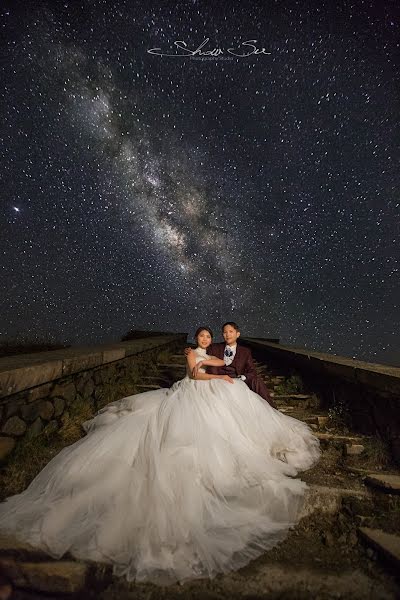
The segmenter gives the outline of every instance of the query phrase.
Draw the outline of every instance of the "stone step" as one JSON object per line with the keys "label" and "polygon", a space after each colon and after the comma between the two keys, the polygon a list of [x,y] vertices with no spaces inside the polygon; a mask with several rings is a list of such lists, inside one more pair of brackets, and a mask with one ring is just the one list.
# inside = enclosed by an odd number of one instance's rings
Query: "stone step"
{"label": "stone step", "polygon": [[163,386],[163,384],[167,386],[170,384],[170,380],[166,377],[154,376],[144,376],[140,378],[141,384],[148,385],[158,385]]}
{"label": "stone step", "polygon": [[61,560],[62,561],[50,561],[32,562],[18,561],[14,558],[0,557],[0,570],[3,576],[7,577],[12,583],[16,587],[44,593],[61,594],[75,594],[85,589],[88,576],[90,572],[90,566],[82,562]]}
{"label": "stone step", "polygon": [[[395,583],[377,581],[374,576],[364,572],[360,569],[343,568],[339,571],[331,568],[321,569],[316,561],[314,567],[292,561],[291,564],[270,562],[262,562],[254,568],[248,577],[244,575],[235,579],[235,593],[230,585],[226,594],[220,593],[211,597],[225,598],[233,600],[238,598],[259,599],[298,599],[317,600],[338,598],[356,600],[376,599],[383,600],[395,600],[399,588]],[[252,593],[248,594],[249,586]],[[314,559],[318,562],[318,556]],[[225,589],[222,583],[221,588]]]}
{"label": "stone step", "polygon": [[343,465],[341,468],[349,472],[360,475],[361,477],[365,477],[368,475],[399,475],[399,471],[385,471],[383,467],[381,469],[378,465],[374,471],[370,469],[352,466],[353,465]]}
{"label": "stone step", "polygon": [[309,489],[306,490],[303,507],[300,514],[300,520],[314,513],[336,514],[341,508],[343,498],[348,499],[352,498],[358,501],[370,502],[370,497],[369,492],[364,490],[347,488],[342,488],[309,484]]}
{"label": "stone step", "polygon": [[0,556],[6,556],[17,559],[21,561],[28,560],[28,561],[43,560],[48,560],[50,556],[43,551],[42,549],[36,548],[25,542],[20,541],[10,534],[0,533]]}
{"label": "stone step", "polygon": [[295,393],[291,394],[275,394],[273,399],[280,400],[295,399],[302,400],[311,399],[312,397],[311,395],[307,394],[300,394]]}
{"label": "stone step", "polygon": [[186,364],[186,359],[184,355],[183,354],[181,355],[170,355],[169,357],[174,364]]}
{"label": "stone step", "polygon": [[380,529],[376,529],[365,527],[359,527],[358,531],[363,540],[369,545],[373,547],[378,553],[378,554],[391,562],[397,570],[398,574],[400,571],[400,536],[386,532]]}
{"label": "stone step", "polygon": [[143,393],[148,391],[152,391],[160,389],[162,389],[161,386],[157,385],[152,385],[148,384],[150,385],[137,385],[135,386],[137,391],[137,393]]}
{"label": "stone step", "polygon": [[328,442],[340,442],[350,444],[348,445],[355,444],[361,444],[371,438],[368,436],[356,436],[346,435],[331,433],[320,432],[316,432],[316,436],[322,441]]}
{"label": "stone step", "polygon": [[398,495],[400,494],[400,477],[399,475],[383,473],[368,473],[365,478],[364,481],[365,484],[378,489],[386,493]]}
{"label": "stone step", "polygon": [[[382,600],[394,600],[400,588],[393,582],[377,580],[374,576],[353,568],[331,569],[327,567],[322,570],[318,563],[319,558],[315,557],[315,565],[296,564],[295,560],[288,564],[283,561],[258,561],[257,565],[251,565],[240,575],[234,576],[234,583],[230,582],[229,576],[222,577],[218,583],[218,598],[224,599],[243,598],[251,598],[248,594],[249,584],[254,598],[350,598],[354,600],[363,600],[367,598],[376,598]],[[82,583],[75,568],[72,581],[65,579],[67,572],[66,566],[59,567],[61,581],[54,578],[57,563],[53,563],[49,570],[47,581],[44,574],[48,563],[31,565],[18,565],[20,580],[25,588],[27,582],[31,591],[56,594],[76,592],[78,597],[95,597]],[[145,597],[138,591],[134,591],[136,587],[134,583],[129,584],[128,590],[126,584],[118,579],[107,581],[108,597],[123,599]],[[190,598],[192,595],[188,588],[188,594],[177,594],[173,588],[169,591],[167,586],[161,596],[166,600],[172,600],[178,597]],[[203,583],[189,582],[190,588],[196,598],[204,595],[194,592]],[[80,563],[74,563],[83,570],[86,567]],[[156,592],[154,597],[162,597]],[[148,591],[146,597],[150,597]],[[18,581],[16,576],[14,582]]]}
{"label": "stone step", "polygon": [[158,363],[157,365],[160,369],[173,370],[186,371],[186,366],[183,364],[181,365],[177,363]]}
{"label": "stone step", "polygon": [[[290,406],[283,406],[282,409],[289,409],[289,411],[293,417],[308,423],[312,423],[316,424],[320,426],[324,426],[324,424],[328,422],[329,418],[328,415],[311,413],[307,412],[307,409],[299,410],[298,408]],[[282,411],[286,413],[286,410]]]}

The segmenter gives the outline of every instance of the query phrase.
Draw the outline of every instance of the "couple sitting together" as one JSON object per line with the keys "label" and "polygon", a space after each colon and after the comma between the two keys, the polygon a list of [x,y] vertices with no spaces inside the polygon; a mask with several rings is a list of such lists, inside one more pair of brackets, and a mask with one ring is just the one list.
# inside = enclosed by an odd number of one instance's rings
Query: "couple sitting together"
{"label": "couple sitting together", "polygon": [[129,581],[150,582],[160,586],[201,578],[213,578],[218,574],[237,570],[281,542],[299,519],[308,485],[296,476],[299,471],[308,469],[319,460],[321,452],[318,440],[308,425],[275,409],[265,384],[259,379],[249,350],[237,344],[240,333],[237,324],[230,322],[223,326],[224,344],[212,344],[212,332],[206,327],[199,328],[195,333],[196,349],[187,349],[187,375],[171,386],[132,395],[110,402],[81,426],[87,435],[63,449],[42,469],[25,490],[0,502],[0,533],[10,534],[58,559],[67,554],[78,559],[112,564],[113,574]]}
{"label": "couple sitting together", "polygon": [[[226,322],[222,327],[222,332],[225,342],[219,343],[212,343],[212,331],[206,327],[201,327],[196,331],[195,338],[199,344],[196,350],[187,347],[185,351],[192,376],[196,379],[203,379],[222,378],[233,384],[233,378],[239,378],[246,383],[251,390],[258,394],[274,408],[277,408],[266,385],[258,375],[255,367],[250,349],[242,346],[237,343],[240,336],[239,326],[234,322]],[[196,363],[195,355],[206,350],[208,355],[203,352],[205,358]],[[207,367],[205,372],[201,372],[202,367]]]}

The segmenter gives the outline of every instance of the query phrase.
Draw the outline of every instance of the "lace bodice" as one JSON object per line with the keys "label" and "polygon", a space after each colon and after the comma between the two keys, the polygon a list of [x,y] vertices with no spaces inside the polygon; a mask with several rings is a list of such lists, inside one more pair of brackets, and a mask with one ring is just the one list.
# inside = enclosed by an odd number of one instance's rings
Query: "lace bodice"
{"label": "lace bodice", "polygon": [[[209,358],[209,356],[206,352],[206,350],[199,347],[198,347],[194,350],[196,357],[196,364],[202,360]],[[204,373],[206,373],[206,369],[202,367],[202,368],[199,369],[199,372]],[[190,371],[188,366],[187,364],[186,370],[188,375],[190,375]]]}

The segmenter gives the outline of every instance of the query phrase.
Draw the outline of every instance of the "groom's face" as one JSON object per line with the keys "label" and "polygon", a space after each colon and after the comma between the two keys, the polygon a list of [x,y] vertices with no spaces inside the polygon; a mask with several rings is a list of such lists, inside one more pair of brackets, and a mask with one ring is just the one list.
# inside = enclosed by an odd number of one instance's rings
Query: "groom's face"
{"label": "groom's face", "polygon": [[236,343],[237,340],[240,335],[240,332],[238,331],[233,327],[229,325],[226,325],[223,330],[223,336],[225,341],[228,345],[232,345]]}

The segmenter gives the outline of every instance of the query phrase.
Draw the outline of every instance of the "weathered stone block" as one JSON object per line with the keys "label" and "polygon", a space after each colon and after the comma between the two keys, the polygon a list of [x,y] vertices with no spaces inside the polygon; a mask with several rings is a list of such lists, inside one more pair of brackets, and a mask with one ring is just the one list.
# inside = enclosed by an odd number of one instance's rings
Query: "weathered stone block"
{"label": "weathered stone block", "polygon": [[0,396],[2,397],[17,393],[17,392],[28,389],[61,377],[62,375],[62,361],[56,360],[51,360],[48,362],[43,361],[43,358],[38,357],[29,359],[25,357],[11,357],[2,357],[3,371],[0,371]]}
{"label": "weathered stone block", "polygon": [[82,394],[84,398],[90,398],[92,395],[94,391],[95,387],[95,385],[91,377],[89,380],[87,380],[84,386]]}
{"label": "weathered stone block", "polygon": [[67,404],[68,404],[74,400],[76,396],[76,390],[75,386],[73,382],[69,382],[67,383],[61,383],[56,385],[52,391],[50,395],[51,398],[56,397],[63,397]]}
{"label": "weathered stone block", "polygon": [[24,403],[24,400],[20,398],[13,398],[5,407],[5,417],[7,418],[13,416],[17,414],[20,408]]}
{"label": "weathered stone block", "polygon": [[0,560],[0,566],[3,574],[9,578],[16,587],[28,588],[33,591],[52,593],[75,593],[84,588],[89,567],[87,564],[73,561],[43,562],[18,562],[12,558],[1,557]]}
{"label": "weathered stone block", "polygon": [[361,455],[365,448],[362,444],[345,444],[345,454],[350,456],[351,455]]}
{"label": "weathered stone block", "polygon": [[39,414],[42,419],[46,420],[50,420],[52,417],[54,413],[54,408],[53,404],[49,401],[47,400],[43,400],[39,405]]}
{"label": "weathered stone block", "polygon": [[51,388],[53,385],[52,381],[48,383],[40,386],[39,386],[30,390],[29,389],[28,398],[28,403],[36,401],[34,400],[39,400],[43,398],[45,398],[50,394]]}
{"label": "weathered stone block", "polygon": [[62,398],[55,398],[53,403],[54,405],[54,416],[56,417],[60,416],[63,412],[65,407],[65,400]]}
{"label": "weathered stone block", "polygon": [[2,432],[10,435],[19,436],[24,434],[27,428],[26,424],[19,416],[13,416],[9,419],[8,419],[2,429]]}
{"label": "weathered stone block", "polygon": [[24,420],[24,421],[29,422],[29,423],[34,421],[39,415],[39,405],[36,401],[36,403],[27,404],[27,405],[21,407],[21,415]]}

